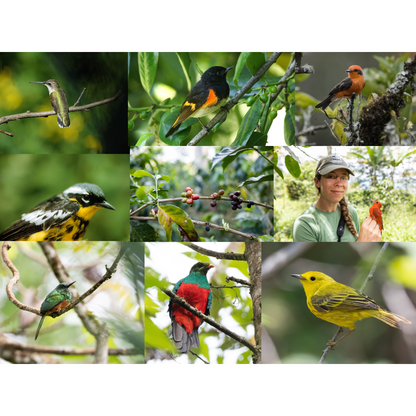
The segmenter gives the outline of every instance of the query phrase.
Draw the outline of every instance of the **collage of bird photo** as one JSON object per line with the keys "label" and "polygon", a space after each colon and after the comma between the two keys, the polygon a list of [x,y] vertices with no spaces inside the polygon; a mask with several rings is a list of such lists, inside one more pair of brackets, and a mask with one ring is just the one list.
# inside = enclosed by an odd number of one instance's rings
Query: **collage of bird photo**
{"label": "collage of bird photo", "polygon": [[0,52],[0,364],[138,364],[160,366],[227,364],[265,365],[296,364],[416,364],[416,52],[217,52],[98,52],[94,53]]}

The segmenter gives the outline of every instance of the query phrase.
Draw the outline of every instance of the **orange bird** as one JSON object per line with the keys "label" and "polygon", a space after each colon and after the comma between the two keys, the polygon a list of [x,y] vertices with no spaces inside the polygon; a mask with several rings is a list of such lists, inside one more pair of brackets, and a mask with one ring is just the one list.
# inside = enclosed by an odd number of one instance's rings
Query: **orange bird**
{"label": "orange bird", "polygon": [[380,232],[382,232],[383,228],[383,226],[382,213],[380,209],[382,205],[379,201],[375,200],[372,200],[373,204],[370,208],[369,211],[371,218],[377,222],[380,228]]}
{"label": "orange bird", "polygon": [[346,72],[348,72],[348,76],[339,83],[329,92],[327,97],[321,102],[314,107],[319,108],[324,111],[329,106],[331,102],[345,98],[349,99],[354,92],[356,97],[360,94],[365,85],[362,68],[357,65],[351,65]]}

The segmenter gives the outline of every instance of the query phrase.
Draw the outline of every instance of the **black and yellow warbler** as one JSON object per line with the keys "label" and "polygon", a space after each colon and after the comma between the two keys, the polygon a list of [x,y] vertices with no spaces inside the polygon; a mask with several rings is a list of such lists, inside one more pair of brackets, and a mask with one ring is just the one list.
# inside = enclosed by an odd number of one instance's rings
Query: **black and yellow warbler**
{"label": "black and yellow warbler", "polygon": [[99,209],[104,208],[114,210],[116,209],[106,201],[103,191],[96,184],[83,183],[79,183],[70,187],[63,192],[41,203],[26,213],[22,215],[20,220],[16,221],[2,233],[0,235],[0,241],[76,241],[81,239],[85,233],[92,217]]}

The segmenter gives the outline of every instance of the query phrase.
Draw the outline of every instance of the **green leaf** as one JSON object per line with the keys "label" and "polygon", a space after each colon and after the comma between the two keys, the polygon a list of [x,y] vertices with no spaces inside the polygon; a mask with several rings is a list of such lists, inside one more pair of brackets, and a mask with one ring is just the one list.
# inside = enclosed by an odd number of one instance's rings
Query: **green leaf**
{"label": "green leaf", "polygon": [[314,98],[310,95],[302,92],[296,92],[295,96],[296,106],[296,107],[301,108],[307,108],[310,106],[316,107],[315,106],[320,102]]}
{"label": "green leaf", "polygon": [[192,85],[190,75],[190,68],[192,61],[188,52],[176,52],[177,55],[182,68],[185,75],[188,90],[191,90]]}
{"label": "green leaf", "polygon": [[154,178],[154,176],[150,173],[146,171],[142,170],[138,170],[140,171],[136,171],[131,175],[138,178],[143,177],[145,176]]}
{"label": "green leaf", "polygon": [[261,115],[261,102],[258,98],[247,112],[244,117],[237,133],[236,138],[232,144],[232,146],[241,146],[246,145],[251,135],[256,127]]}
{"label": "green leaf", "polygon": [[234,83],[238,90],[240,88],[238,84],[239,77],[243,69],[247,59],[250,54],[250,52],[242,52],[240,54],[236,64],[235,69],[233,80]]}
{"label": "green leaf", "polygon": [[269,110],[271,98],[271,94],[268,94],[268,98],[267,102],[263,108],[262,115],[260,122],[259,121],[260,131],[263,133],[265,133],[265,127],[267,123],[267,118]]}
{"label": "green leaf", "polygon": [[263,66],[266,61],[266,58],[264,53],[258,52],[251,52],[247,58],[247,67],[252,75],[255,75],[259,69]]}
{"label": "green leaf", "polygon": [[253,177],[249,178],[240,184],[239,183],[238,187],[246,186],[254,183],[273,181],[273,174],[269,174],[265,175],[261,175],[257,177]]}
{"label": "green leaf", "polygon": [[289,109],[290,110],[286,112],[284,123],[284,136],[286,144],[290,146],[295,144],[295,108],[292,104]]}
{"label": "green leaf", "polygon": [[253,150],[252,148],[245,146],[239,147],[224,147],[220,152],[215,155],[212,161],[211,170],[217,165],[223,165],[223,170],[225,170],[227,166],[235,160],[238,155],[244,152]]}
{"label": "green leaf", "polygon": [[293,177],[297,178],[300,176],[301,172],[301,170],[298,162],[290,155],[286,155],[285,160],[285,164],[289,172]]}
{"label": "green leaf", "polygon": [[281,178],[282,179],[284,180],[284,176],[282,171],[275,165],[274,168],[275,171]]}
{"label": "green leaf", "polygon": [[141,135],[137,143],[136,142],[136,146],[145,146],[146,144],[146,140],[154,134],[152,133],[145,133]]}
{"label": "green leaf", "polygon": [[211,263],[209,262],[211,261],[208,256],[204,255],[194,251],[190,252],[188,252],[182,253],[186,256],[190,258],[199,262]]}
{"label": "green leaf", "polygon": [[146,185],[144,186],[139,186],[137,190],[136,191],[136,195],[139,201],[144,201],[148,193],[152,192],[154,190],[154,186]]}
{"label": "green leaf", "polygon": [[154,101],[152,97],[150,92],[155,78],[158,64],[158,52],[139,52],[138,56],[139,62],[139,72],[141,83],[144,89],[148,94],[150,98]]}
{"label": "green leaf", "polygon": [[180,109],[174,108],[164,113],[162,117],[160,126],[159,131],[159,138],[166,144],[174,146],[180,146],[181,142],[190,134],[192,124],[193,125],[199,121],[195,118],[190,117],[186,121],[182,123],[177,131],[167,138],[166,139],[165,135],[173,124],[179,115]]}
{"label": "green leaf", "polygon": [[171,242],[172,227],[173,223],[178,225],[186,232],[189,237],[191,241],[198,241],[198,235],[195,230],[192,222],[188,214],[178,207],[171,205],[167,205],[163,206],[158,206],[158,217],[160,225],[165,229],[168,242]]}
{"label": "green leaf", "polygon": [[152,226],[150,226],[147,222],[143,222],[131,221],[131,229],[130,240],[133,242],[156,242],[159,236]]}
{"label": "green leaf", "polygon": [[168,337],[166,333],[157,327],[149,317],[145,314],[145,342],[146,346],[151,347],[157,349],[167,350],[173,353],[177,352]]}

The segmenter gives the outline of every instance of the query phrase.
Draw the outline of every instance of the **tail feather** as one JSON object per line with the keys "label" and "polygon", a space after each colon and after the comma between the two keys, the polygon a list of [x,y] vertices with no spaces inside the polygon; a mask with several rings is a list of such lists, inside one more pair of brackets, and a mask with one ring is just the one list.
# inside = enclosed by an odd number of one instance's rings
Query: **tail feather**
{"label": "tail feather", "polygon": [[175,321],[172,321],[172,325],[169,330],[169,334],[172,335],[175,346],[179,352],[184,353],[188,353],[191,347],[199,348],[200,344],[199,343],[198,329],[194,328],[192,333],[187,333],[186,329]]}
{"label": "tail feather", "polygon": [[374,317],[393,327],[398,328],[400,328],[399,323],[400,322],[406,323],[407,324],[411,324],[411,322],[405,318],[399,315],[389,312],[380,309],[379,313],[375,314]]}
{"label": "tail feather", "polygon": [[320,109],[324,110],[331,104],[332,100],[332,96],[329,96],[326,98],[321,102],[316,105],[315,108],[322,108]]}
{"label": "tail feather", "polygon": [[35,336],[35,340],[37,339],[41,328],[44,320],[45,319],[45,315],[43,316],[42,317],[39,323]]}

